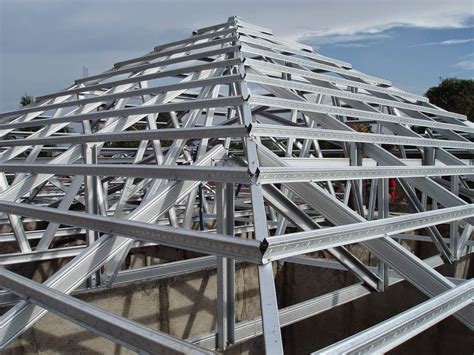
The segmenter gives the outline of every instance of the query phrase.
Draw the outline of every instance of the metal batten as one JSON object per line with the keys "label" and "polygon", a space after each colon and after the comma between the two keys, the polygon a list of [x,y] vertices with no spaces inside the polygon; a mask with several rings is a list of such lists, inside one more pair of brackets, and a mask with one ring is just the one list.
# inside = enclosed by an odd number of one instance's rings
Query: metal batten
{"label": "metal batten", "polygon": [[91,85],[75,87],[67,90],[37,97],[35,102],[40,102],[49,99],[71,95],[92,92],[98,90],[109,89],[109,88],[132,83],[137,83],[144,81],[170,77],[183,75],[187,73],[197,72],[205,70],[210,70],[228,66],[239,65],[241,61],[238,59],[232,59],[228,60],[217,61],[204,64],[192,65],[180,68],[160,71],[155,73],[135,75],[128,78]]}
{"label": "metal batten", "polygon": [[102,80],[112,76],[144,71],[148,69],[163,67],[170,65],[193,60],[201,60],[210,57],[234,52],[240,48],[237,46],[231,46],[218,49],[201,52],[194,54],[183,55],[178,57],[167,59],[154,63],[148,63],[125,68],[112,71],[81,79],[75,80],[75,84],[83,84],[81,83],[97,80]]}
{"label": "metal batten", "polygon": [[474,143],[467,141],[444,140],[438,139],[416,138],[412,137],[383,134],[354,132],[348,132],[326,129],[299,127],[288,127],[284,130],[281,129],[281,126],[265,124],[253,124],[250,129],[250,135],[256,137],[300,138],[321,140],[328,141],[344,142],[367,143],[382,144],[403,145],[429,147],[469,149],[474,149]]}
{"label": "metal batten", "polygon": [[297,102],[293,100],[260,96],[261,95],[253,95],[249,100],[250,104],[289,109],[294,109],[306,112],[311,112],[324,114],[328,114],[348,116],[371,120],[410,125],[451,130],[463,132],[474,133],[474,127],[460,124],[452,124],[439,122],[407,117],[397,116],[370,111],[366,111],[355,109],[316,104],[307,102]]}
{"label": "metal batten", "polygon": [[333,345],[312,354],[345,354],[384,353],[396,347],[396,346],[427,329],[457,311],[471,304],[474,293],[474,279],[463,283],[431,299],[371,328]]}
{"label": "metal batten", "polygon": [[[264,184],[284,183],[288,182],[321,181],[355,180],[364,179],[391,178],[416,177],[445,176],[470,175],[474,174],[474,167],[470,166],[440,167],[442,166],[432,167],[421,166],[417,167],[407,167],[382,166],[373,168],[365,167],[333,168],[305,168],[301,167],[277,168],[260,167],[258,173],[258,182]],[[4,168],[0,165],[0,170]]]}
{"label": "metal batten", "polygon": [[424,97],[389,88],[381,87],[364,83],[363,82],[336,77],[316,73],[312,71],[300,69],[284,65],[277,64],[269,62],[257,60],[249,58],[245,58],[244,64],[251,67],[283,73],[292,74],[306,78],[310,78],[320,80],[326,82],[333,83],[356,88],[400,97],[412,101],[428,102],[428,99]]}
{"label": "metal batten", "polygon": [[242,80],[239,75],[231,75],[214,78],[210,78],[179,83],[177,84],[164,85],[150,88],[139,89],[110,94],[105,94],[89,98],[52,104],[48,104],[40,106],[22,109],[15,111],[3,113],[0,114],[0,118],[21,114],[25,114],[35,112],[42,112],[54,109],[76,106],[99,102],[104,103],[109,101],[118,99],[139,97],[143,95],[148,95],[152,94],[165,93],[170,91],[186,89],[197,88],[208,85],[229,84]]}
{"label": "metal batten", "polygon": [[327,88],[312,84],[308,84],[297,81],[291,81],[278,79],[260,75],[250,74],[246,74],[245,80],[249,82],[297,90],[305,91],[318,94],[336,97],[343,99],[355,100],[373,104],[390,106],[397,108],[427,113],[443,117],[454,118],[463,120],[467,119],[464,115],[456,114],[449,112],[420,105],[405,103],[393,100],[383,99],[373,96],[359,94],[355,94],[351,92]]}
{"label": "metal batten", "polygon": [[[194,44],[187,46],[166,50],[156,52],[154,51],[147,55],[143,56],[137,58],[115,63],[113,68],[119,68],[128,65],[136,63],[144,62],[162,57],[169,56],[180,53],[187,52],[208,47],[225,44],[235,41],[238,37],[232,36],[212,40],[205,42]],[[88,81],[98,77],[88,77],[81,79],[77,80],[76,83]],[[233,33],[231,32],[229,33],[227,29],[222,33],[225,35]],[[216,33],[216,37],[220,36],[221,34]],[[110,72],[114,75],[115,75],[115,72]]]}
{"label": "metal batten", "polygon": [[261,256],[260,243],[256,241],[224,237],[226,236],[193,231],[183,230],[127,220],[115,219],[84,213],[69,211],[62,212],[55,209],[45,207],[25,206],[15,203],[0,201],[0,211],[12,214],[38,218],[46,221],[62,223],[94,230],[99,232],[126,236],[130,238],[196,251],[224,256],[255,263],[261,263]]}
{"label": "metal batten", "polygon": [[359,72],[348,69],[344,69],[319,63],[315,61],[311,61],[277,53],[270,51],[258,49],[250,46],[244,45],[242,48],[242,52],[256,55],[260,55],[266,57],[278,60],[283,60],[287,62],[301,65],[326,71],[345,75],[365,81],[389,86],[391,85],[390,81],[363,74]]}
{"label": "metal batten", "polygon": [[454,220],[459,220],[467,217],[474,216],[474,204],[469,205],[435,210],[411,215],[394,217],[385,219],[369,221],[364,223],[351,224],[307,232],[302,232],[266,238],[267,247],[264,254],[264,258],[270,260],[276,260],[292,256],[326,249],[342,245],[346,245],[376,238],[391,236],[404,232],[419,229],[438,224],[447,223]]}
{"label": "metal batten", "polygon": [[0,125],[0,130],[4,129],[21,128],[44,126],[52,124],[78,122],[114,117],[156,113],[161,112],[166,112],[197,109],[232,106],[242,104],[244,100],[242,97],[224,97],[226,98],[209,99],[205,99],[186,102],[161,104],[144,106],[107,111],[103,111],[67,116],[59,118],[50,118],[37,120],[26,122],[22,122]]}
{"label": "metal batten", "polygon": [[129,177],[152,178],[164,178],[172,180],[211,181],[242,183],[251,183],[251,176],[246,168],[232,167],[215,167],[175,166],[138,165],[132,164],[96,164],[92,165],[86,164],[56,165],[28,164],[0,164],[0,172],[32,173],[33,174],[44,174],[48,173],[58,175],[64,174],[71,175],[100,176],[114,176]]}

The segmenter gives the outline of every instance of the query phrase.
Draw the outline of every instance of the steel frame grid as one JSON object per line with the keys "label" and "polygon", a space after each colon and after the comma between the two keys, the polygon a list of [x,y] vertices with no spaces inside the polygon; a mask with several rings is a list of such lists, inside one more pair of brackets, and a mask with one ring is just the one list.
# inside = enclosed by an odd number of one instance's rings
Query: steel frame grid
{"label": "steel frame grid", "polygon": [[[0,347],[4,348],[35,323],[49,309],[137,351],[150,352],[150,346],[137,339],[138,326],[119,319],[122,328],[118,332],[106,314],[99,328],[91,307],[79,304],[68,294],[85,284],[97,288],[156,275],[155,269],[121,270],[123,261],[132,247],[166,245],[211,255],[200,259],[163,264],[160,278],[217,266],[217,332],[184,341],[153,333],[153,345],[157,350],[185,352],[206,351],[189,343],[220,350],[260,334],[262,328],[266,352],[273,354],[284,352],[280,328],[328,308],[323,299],[311,305],[319,310],[304,314],[295,304],[287,320],[285,311],[278,309],[271,261],[299,262],[298,256],[318,250],[328,250],[343,268],[355,274],[363,283],[340,290],[341,304],[375,291],[384,291],[392,282],[389,272],[395,272],[426,294],[429,300],[419,308],[441,307],[445,315],[452,314],[473,330],[474,313],[466,292],[472,293],[472,282],[458,286],[395,242],[390,236],[426,227],[443,260],[456,260],[470,251],[468,246],[474,218],[470,180],[474,171],[470,160],[458,158],[458,154],[472,154],[474,127],[464,116],[442,110],[423,98],[392,87],[390,82],[357,71],[348,63],[315,53],[311,47],[274,36],[271,30],[230,17],[226,22],[196,30],[190,38],[158,46],[147,55],[118,62],[106,72],[77,80],[66,90],[39,97],[34,104],[19,110],[0,114],[0,209],[13,231],[0,240],[1,244],[16,240],[20,252],[0,255],[0,265],[74,256],[73,260],[40,285],[4,271],[0,276],[0,286],[20,296],[20,301],[7,291],[0,298],[17,304],[0,318]],[[235,323],[234,263],[245,261],[258,267],[262,317],[257,322],[261,330],[245,333],[248,325]],[[397,177],[416,213],[393,217],[388,202],[387,179]],[[345,246],[357,242],[380,260],[378,269],[362,263]],[[377,342],[395,339],[394,344],[406,339],[382,324],[367,332]],[[410,323],[413,335],[436,322],[417,322],[415,310],[398,318]],[[73,247],[55,247],[53,242],[65,235],[85,238],[85,244]],[[26,217],[49,222],[46,229],[31,233],[24,230]],[[135,146],[107,151],[107,147],[116,142],[139,142]],[[445,239],[435,226],[446,223],[451,224],[450,237]],[[334,167],[331,155],[347,161],[348,167]],[[253,232],[254,240],[238,238],[241,233]],[[60,130],[80,125],[79,134]],[[355,132],[353,124],[361,125],[370,132]],[[51,297],[61,297],[62,306],[50,303]],[[369,158],[378,166],[364,167],[365,157]],[[297,166],[299,160],[302,164],[318,162],[318,167]],[[358,343],[349,337],[344,350]],[[76,318],[64,308],[75,306]],[[418,158],[423,166],[406,165]],[[48,150],[44,145],[53,144],[62,149]],[[425,133],[415,133],[413,127],[424,127]],[[216,227],[204,227],[204,220]],[[331,149],[319,142],[329,142]]]}

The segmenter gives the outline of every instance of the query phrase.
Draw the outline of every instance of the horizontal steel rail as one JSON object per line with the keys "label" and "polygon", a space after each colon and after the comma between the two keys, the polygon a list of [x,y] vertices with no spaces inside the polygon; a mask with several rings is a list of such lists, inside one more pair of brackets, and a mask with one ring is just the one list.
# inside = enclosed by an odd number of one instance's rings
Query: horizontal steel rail
{"label": "horizontal steel rail", "polygon": [[279,45],[269,41],[251,37],[245,36],[239,36],[239,40],[244,43],[248,43],[264,47],[271,50],[277,50],[281,52],[290,53],[305,57],[314,60],[323,62],[331,65],[335,65],[343,68],[350,69],[353,67],[350,63],[328,57],[314,52],[310,52],[301,50],[297,50],[284,45]]}
{"label": "horizontal steel rail", "polygon": [[8,129],[32,127],[43,126],[60,123],[77,122],[113,117],[137,115],[155,113],[176,111],[209,108],[233,106],[241,105],[244,101],[243,97],[235,96],[229,96],[229,97],[202,99],[191,101],[172,103],[168,103],[152,105],[148,105],[131,108],[94,112],[61,117],[35,120],[31,121],[5,124],[0,125],[0,129]]}
{"label": "horizontal steel rail", "polygon": [[[71,227],[67,228],[59,228],[54,236],[57,237],[70,236],[83,234],[85,230],[80,228]],[[33,231],[25,231],[25,234],[28,240],[39,239],[43,236],[45,230],[35,230]],[[0,233],[0,243],[16,241],[14,232],[9,233]]]}
{"label": "horizontal steel rail", "polygon": [[242,27],[242,28],[254,31],[257,31],[267,35],[273,35],[273,31],[271,29],[257,25],[246,22],[241,20],[240,18],[236,17],[235,19],[235,23],[238,27]]}
{"label": "horizontal steel rail", "polygon": [[217,258],[214,256],[205,256],[196,258],[176,261],[135,269],[123,270],[119,272],[114,282],[114,285],[147,280],[155,280],[165,278],[178,276],[202,270],[204,269],[215,268],[217,264]]}
{"label": "horizontal steel rail", "polygon": [[154,354],[211,354],[211,352],[192,344],[126,319],[50,288],[7,270],[0,268],[0,285],[9,289],[15,293],[46,309],[128,348],[141,353]]}
{"label": "horizontal steel rail", "polygon": [[459,120],[466,120],[466,116],[425,106],[412,104],[393,100],[385,99],[377,97],[335,89],[323,87],[312,84],[295,81],[284,80],[261,75],[247,73],[245,77],[245,81],[254,83],[274,86],[282,88],[305,91],[325,95],[336,97],[343,99],[353,100],[359,102],[365,102],[384,106],[388,106],[417,112],[421,112],[439,116],[442,117],[453,118]]}
{"label": "horizontal steel rail", "polygon": [[408,231],[414,230],[462,219],[468,217],[474,216],[474,204],[462,206],[453,207],[388,218],[383,219],[332,227],[325,229],[301,232],[284,235],[270,237],[265,240],[267,246],[263,256],[265,261],[271,261],[293,256],[326,249],[333,247],[361,242],[377,238],[391,236]]}
{"label": "horizontal steel rail", "polygon": [[[298,167],[276,168],[260,167],[257,174],[258,176],[257,182],[264,184],[282,183],[291,182],[325,181],[356,180],[366,179],[389,178],[419,177],[442,176],[474,175],[474,166],[458,166],[418,166],[414,167],[404,166],[382,166],[374,167],[358,166],[343,168],[333,168],[329,167],[313,168]],[[4,168],[0,164],[0,171]]]}
{"label": "horizontal steel rail", "polygon": [[218,37],[219,36],[227,35],[228,34],[235,33],[236,29],[234,28],[229,28],[220,31],[202,34],[203,35],[194,35],[185,39],[167,43],[162,45],[155,46],[154,49],[155,52],[161,51],[161,50],[177,46],[179,45],[183,45],[205,39]]}
{"label": "horizontal steel rail", "polygon": [[222,85],[234,83],[242,80],[241,75],[223,75],[225,76],[207,78],[203,79],[187,81],[174,84],[163,85],[149,88],[129,90],[121,92],[109,94],[105,94],[93,97],[43,105],[41,106],[36,106],[3,113],[0,114],[0,118],[12,116],[16,116],[34,112],[43,112],[54,109],[83,105],[93,103],[107,102],[113,100],[127,98],[139,97],[143,95],[147,95],[194,88],[198,88],[204,86]]}
{"label": "horizontal steel rail", "polygon": [[330,346],[315,352],[312,354],[363,354],[367,353],[376,354],[383,354],[434,325],[444,319],[471,304],[474,296],[474,280],[465,281],[465,282],[402,313],[355,335]]}
{"label": "horizontal steel rail", "polygon": [[257,95],[251,95],[249,102],[250,104],[288,109],[290,110],[294,109],[306,112],[312,112],[326,114],[340,115],[386,122],[419,126],[437,129],[452,130],[456,131],[474,133],[474,127],[457,124],[452,124],[414,118],[386,114],[378,112],[360,110],[356,109],[339,107],[318,104],[278,98],[268,97]]}
{"label": "horizontal steel rail", "polygon": [[241,48],[238,46],[230,46],[228,47],[220,48],[203,52],[199,52],[194,54],[184,55],[179,57],[167,59],[157,62],[147,63],[130,67],[125,67],[121,69],[120,68],[115,70],[106,72],[85,78],[75,80],[74,84],[82,84],[82,83],[100,79],[104,79],[108,78],[112,76],[135,73],[144,71],[148,69],[165,67],[169,65],[195,60],[200,60],[208,58],[214,56],[232,53],[237,51]]}
{"label": "horizontal steel rail", "polygon": [[[350,167],[350,158],[286,158],[282,157],[281,160],[289,166],[301,168],[324,168],[330,166],[337,168],[343,168]],[[427,166],[429,165],[423,165],[423,159],[412,159],[400,159],[399,161],[404,164],[399,166],[418,167]],[[376,167],[378,163],[377,161],[371,158],[363,158],[361,166],[368,167]],[[432,166],[436,167],[440,166],[441,167],[445,166],[441,161],[437,159]],[[470,159],[460,159],[464,166],[472,163]],[[395,166],[390,164],[389,164],[387,162],[387,166]],[[440,180],[436,178],[432,178],[432,180]]]}
{"label": "horizontal steel rail", "polygon": [[174,69],[165,70],[154,73],[137,75],[127,78],[85,86],[76,87],[66,90],[37,97],[35,102],[40,102],[44,100],[65,96],[106,89],[132,83],[138,83],[144,81],[170,77],[180,76],[186,73],[190,73],[219,68],[238,65],[242,62],[240,58],[234,59],[216,61],[209,63],[193,65]]}
{"label": "horizontal steel rail", "polygon": [[353,131],[351,132],[336,130],[314,128],[302,127],[285,127],[278,125],[263,124],[255,123],[250,126],[250,136],[259,137],[297,138],[302,139],[311,139],[344,142],[348,142],[369,143],[380,144],[403,145],[428,147],[451,148],[465,149],[467,150],[474,149],[474,142],[421,138],[386,134],[366,133]]}
{"label": "horizontal steel rail", "polygon": [[[168,49],[170,50],[156,52],[154,51],[145,55],[135,58],[118,62],[114,64],[114,69],[117,69],[121,67],[136,63],[145,62],[159,58],[192,51],[209,47],[226,44],[237,40],[237,36],[232,36],[195,44],[178,48]],[[84,82],[96,79],[94,75],[89,77],[83,78],[75,81],[75,83]],[[113,70],[109,73],[112,75],[117,75]]]}
{"label": "horizontal steel rail", "polygon": [[232,18],[225,22],[214,25],[204,27],[193,30],[192,35],[194,36],[204,34],[207,32],[220,30],[220,29],[229,27],[234,26],[235,26],[235,19]]}
{"label": "horizontal steel rail", "polygon": [[262,264],[262,253],[259,241],[237,238],[232,238],[222,235],[162,226],[129,220],[105,217],[88,213],[69,211],[61,211],[51,208],[40,206],[26,206],[22,204],[3,201],[0,201],[0,211],[11,214],[37,218],[47,221],[80,227],[104,233],[124,236],[129,238],[151,242],[183,249],[232,258],[253,263]]}
{"label": "horizontal steel rail", "polygon": [[204,181],[227,182],[242,183],[247,184],[251,182],[250,174],[247,168],[215,166],[209,167],[186,165],[175,165],[171,166],[165,165],[114,164],[15,164],[7,163],[5,164],[0,164],[0,172],[30,173],[35,174],[73,175],[96,176],[108,176],[149,178],[175,180]]}
{"label": "horizontal steel rail", "polygon": [[247,45],[243,45],[241,51],[245,53],[262,56],[267,58],[271,58],[277,60],[281,60],[285,62],[296,64],[324,71],[336,73],[341,75],[359,79],[367,82],[381,84],[391,86],[391,82],[387,80],[381,79],[373,76],[367,75],[357,71],[353,71],[352,69],[345,69],[330,65],[319,63],[313,60],[302,59],[298,58],[265,50],[258,49]]}
{"label": "horizontal steel rail", "polygon": [[90,143],[113,142],[121,142],[151,140],[199,139],[206,138],[238,138],[248,136],[248,129],[244,126],[219,126],[188,128],[168,128],[152,130],[115,132],[107,133],[101,133],[83,134],[38,138],[28,138],[11,140],[0,140],[0,147],[25,146],[29,146],[51,144],[79,144]]}
{"label": "horizontal steel rail", "polygon": [[278,64],[271,63],[259,60],[249,58],[245,58],[244,62],[246,66],[283,73],[293,74],[305,78],[309,78],[351,87],[355,87],[359,89],[381,93],[389,95],[394,95],[409,100],[414,101],[429,102],[429,100],[425,97],[408,93],[400,90],[396,90],[365,83],[358,81],[341,78],[315,73],[309,70],[300,69]]}
{"label": "horizontal steel rail", "polygon": [[314,52],[314,50],[311,46],[296,42],[279,37],[272,35],[268,35],[259,31],[248,28],[242,27],[237,28],[237,33],[241,33],[255,37],[263,39],[268,40],[275,43],[284,45],[288,47],[306,51],[310,52]]}
{"label": "horizontal steel rail", "polygon": [[245,35],[259,38],[271,41],[271,42],[283,45],[301,51],[314,52],[313,47],[307,45],[282,38],[271,35],[268,35],[264,33],[250,29],[251,28],[237,27],[237,34],[245,34]]}
{"label": "horizontal steel rail", "polygon": [[[143,281],[157,280],[195,272],[206,269],[215,269],[217,260],[215,256],[205,256],[191,259],[181,260],[164,263],[162,264],[139,268],[123,270],[119,271],[113,284],[114,286]],[[21,299],[6,289],[6,291],[0,291],[0,307],[9,306],[13,305]],[[79,287],[72,292],[72,295],[76,295],[87,288]],[[100,292],[100,287],[95,289]]]}
{"label": "horizontal steel rail", "polygon": [[2,254],[0,256],[0,266],[12,265],[24,263],[34,262],[54,259],[63,258],[67,258],[76,256],[82,252],[87,246],[73,246],[71,247],[65,247],[52,249],[41,251],[35,251],[18,253]]}

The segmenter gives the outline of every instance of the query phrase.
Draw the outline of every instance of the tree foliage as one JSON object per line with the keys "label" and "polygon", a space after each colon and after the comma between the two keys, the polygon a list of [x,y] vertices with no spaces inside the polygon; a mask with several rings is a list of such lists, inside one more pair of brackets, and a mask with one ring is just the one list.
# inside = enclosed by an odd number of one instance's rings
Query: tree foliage
{"label": "tree foliage", "polygon": [[22,96],[20,100],[20,106],[23,107],[24,107],[33,103],[34,101],[34,97],[29,95],[25,93],[26,94]]}
{"label": "tree foliage", "polygon": [[450,111],[466,115],[469,120],[474,122],[474,80],[470,79],[469,80],[453,78],[441,79],[440,85],[432,87],[426,92],[425,96],[429,98],[430,102],[437,106]]}

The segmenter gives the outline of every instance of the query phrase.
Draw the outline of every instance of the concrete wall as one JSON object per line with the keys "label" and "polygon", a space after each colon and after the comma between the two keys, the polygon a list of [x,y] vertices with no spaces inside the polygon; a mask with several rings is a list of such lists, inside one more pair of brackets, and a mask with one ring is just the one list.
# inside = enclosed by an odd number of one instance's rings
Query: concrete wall
{"label": "concrete wall", "polygon": [[[181,338],[185,338],[213,330],[216,325],[215,313],[216,307],[216,271],[208,271],[152,282],[143,282],[117,287],[100,292],[88,291],[78,294],[80,299],[112,312]],[[386,293],[371,295],[349,304],[334,309],[283,329],[283,336],[286,354],[307,353],[323,347],[375,324],[427,299],[410,285],[405,282],[390,288]],[[130,354],[128,350],[52,314],[48,314],[2,353],[6,354]],[[303,301],[355,282],[354,277],[344,272],[284,263],[278,263],[274,267],[280,308]],[[472,354],[474,347],[474,338],[467,328],[451,317],[393,351],[394,354]],[[259,314],[258,280],[255,266],[239,265],[236,272],[237,306],[237,320],[251,319]],[[261,354],[263,350],[261,337],[228,350],[228,354]],[[453,273],[453,268],[445,268],[444,273]]]}
{"label": "concrete wall", "polygon": [[[426,300],[425,296],[407,282],[403,282],[390,287],[385,293],[375,293],[290,326],[283,329],[283,337],[286,354],[306,354],[334,343],[370,327]],[[409,354],[418,355],[427,354],[434,355],[457,354],[474,354],[474,334],[466,327],[452,316],[443,321],[390,352],[392,354]],[[290,273],[289,278],[293,283],[304,287],[292,287],[292,292],[287,292],[283,305],[292,304],[313,297],[315,293],[319,294],[320,287],[326,288],[332,282],[327,280],[334,277],[328,272],[321,274],[320,270],[305,266],[286,265],[286,273]],[[442,272],[448,275],[452,275],[455,267],[446,267]],[[459,263],[461,268],[465,268],[465,263]],[[344,279],[341,272],[337,277]]]}
{"label": "concrete wall", "polygon": [[[135,283],[125,286],[115,287],[101,292],[87,291],[77,294],[78,298],[114,313],[146,325],[152,328],[161,330],[177,337],[185,338],[211,331],[216,325],[215,313],[216,307],[216,278],[215,271],[210,270],[198,273],[156,281]],[[49,313],[9,347],[3,354],[128,354],[132,352],[53,314]],[[259,315],[259,298],[256,268],[252,266],[241,265],[236,269],[237,301],[236,311],[238,319],[250,319]]]}

